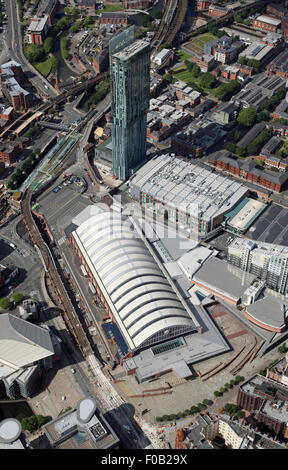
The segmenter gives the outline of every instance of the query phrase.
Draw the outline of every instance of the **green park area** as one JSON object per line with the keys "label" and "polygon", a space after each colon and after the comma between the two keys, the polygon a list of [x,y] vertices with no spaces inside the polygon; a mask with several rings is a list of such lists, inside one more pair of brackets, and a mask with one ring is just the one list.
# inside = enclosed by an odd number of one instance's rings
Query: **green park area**
{"label": "green park area", "polygon": [[191,53],[195,53],[198,54],[203,53],[204,45],[205,43],[210,41],[216,38],[216,36],[210,32],[206,32],[206,33],[199,35],[192,39],[189,43],[185,44],[185,48],[187,48],[187,50],[191,50]]}
{"label": "green park area", "polygon": [[100,14],[102,12],[112,12],[122,10],[124,9],[124,7],[122,3],[118,3],[116,4],[110,4],[104,5],[102,9],[100,11],[100,9],[96,11],[96,14]]}
{"label": "green park area", "polygon": [[35,63],[34,65],[35,67],[42,75],[46,77],[48,76],[50,72],[55,73],[57,69],[58,65],[58,63],[57,59],[53,56],[52,55],[42,62]]}

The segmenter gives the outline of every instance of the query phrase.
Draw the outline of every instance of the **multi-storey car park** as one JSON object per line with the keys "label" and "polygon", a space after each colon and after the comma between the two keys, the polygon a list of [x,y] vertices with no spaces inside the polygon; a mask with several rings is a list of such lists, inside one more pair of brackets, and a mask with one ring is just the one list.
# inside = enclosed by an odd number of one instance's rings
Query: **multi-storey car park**
{"label": "multi-storey car park", "polygon": [[224,218],[225,213],[231,211],[242,199],[248,193],[248,189],[242,184],[195,164],[174,156],[167,155],[156,156],[136,172],[129,180],[129,190],[131,195],[140,202],[141,206],[153,211],[190,232],[193,232],[203,238],[219,227]]}

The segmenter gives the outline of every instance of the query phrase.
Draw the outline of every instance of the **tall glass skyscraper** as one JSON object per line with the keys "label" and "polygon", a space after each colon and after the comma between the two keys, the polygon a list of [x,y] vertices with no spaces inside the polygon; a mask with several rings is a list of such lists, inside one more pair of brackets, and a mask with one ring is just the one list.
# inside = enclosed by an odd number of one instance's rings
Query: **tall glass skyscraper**
{"label": "tall glass skyscraper", "polygon": [[146,41],[140,40],[135,40],[135,26],[132,26],[111,40],[109,46],[112,101],[112,154],[113,174],[121,180],[126,180],[133,172],[146,158],[146,116],[149,106],[150,74],[150,46]]}

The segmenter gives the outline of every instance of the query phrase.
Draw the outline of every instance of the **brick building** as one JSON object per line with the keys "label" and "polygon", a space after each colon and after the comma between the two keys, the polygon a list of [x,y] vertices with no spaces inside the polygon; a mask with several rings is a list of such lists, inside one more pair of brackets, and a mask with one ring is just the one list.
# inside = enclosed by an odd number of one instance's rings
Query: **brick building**
{"label": "brick building", "polygon": [[148,8],[149,4],[149,0],[123,0],[123,4],[124,8],[131,9],[144,9]]}
{"label": "brick building", "polygon": [[277,18],[282,18],[285,16],[286,12],[285,8],[281,5],[279,5],[275,3],[272,3],[268,5],[266,9],[267,14],[269,15],[269,14]]}
{"label": "brick building", "polygon": [[49,15],[45,15],[41,18],[37,17],[33,17],[28,28],[28,33],[30,38],[30,42],[38,45],[43,43],[49,29]]}
{"label": "brick building", "polygon": [[22,108],[28,109],[29,105],[29,92],[24,89],[21,85],[25,80],[25,75],[24,75],[20,64],[14,61],[9,62],[1,65],[0,71],[0,75],[2,92],[10,102],[16,112]]}
{"label": "brick building", "polygon": [[103,47],[105,48],[100,47],[98,51],[95,55],[92,56],[92,63],[96,73],[102,73],[108,70],[109,64],[109,51],[108,47]]}
{"label": "brick building", "polygon": [[59,5],[59,1],[57,0],[41,0],[37,11],[37,17],[42,17],[40,16],[48,15],[49,19],[49,26],[51,26],[53,22],[57,9]]}
{"label": "brick building", "polygon": [[100,24],[107,24],[107,23],[116,25],[127,26],[128,24],[128,20],[129,16],[127,13],[123,12],[102,12],[100,16]]}
{"label": "brick building", "polygon": [[232,158],[230,152],[225,151],[223,152],[216,152],[210,155],[209,156],[208,163],[216,168],[223,170],[234,176],[240,177],[250,182],[264,187],[272,191],[280,192],[288,187],[288,174],[282,171],[277,173],[267,171],[260,169],[256,163],[252,160],[248,160],[244,161],[236,158]]}
{"label": "brick building", "polygon": [[212,4],[214,5],[210,5],[208,11],[208,15],[214,18],[218,18],[226,15],[229,11],[227,8],[220,6],[216,5]]}
{"label": "brick building", "polygon": [[197,5],[197,10],[208,10],[212,2],[212,0],[198,0]]}
{"label": "brick building", "polygon": [[257,374],[245,382],[239,387],[237,399],[237,405],[251,413],[258,424],[263,423],[270,431],[287,438],[288,434],[288,428],[287,424],[288,420],[288,409],[287,405],[288,397],[288,387],[278,383],[266,377]]}
{"label": "brick building", "polygon": [[203,72],[208,72],[212,70],[215,66],[215,60],[213,55],[205,54],[201,55],[203,56],[194,56],[193,58],[193,62],[200,67],[202,73]]}
{"label": "brick building", "polygon": [[254,28],[269,32],[279,32],[281,27],[281,20],[276,18],[265,15],[261,15],[259,16],[253,20],[252,24]]}
{"label": "brick building", "polygon": [[77,8],[81,9],[79,10],[84,10],[90,13],[96,11],[96,4],[95,0],[78,0],[77,3]]}
{"label": "brick building", "polygon": [[283,78],[286,79],[288,78],[288,50],[286,49],[285,49],[271,61],[267,68],[267,74],[270,75],[278,75]]}

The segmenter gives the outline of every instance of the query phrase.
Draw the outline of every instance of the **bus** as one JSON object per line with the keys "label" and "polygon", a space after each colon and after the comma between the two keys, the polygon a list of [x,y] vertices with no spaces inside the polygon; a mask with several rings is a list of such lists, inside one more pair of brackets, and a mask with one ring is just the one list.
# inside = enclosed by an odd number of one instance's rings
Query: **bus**
{"label": "bus", "polygon": [[80,268],[82,272],[85,277],[88,277],[88,274],[83,264],[82,266],[81,264]]}
{"label": "bus", "polygon": [[92,283],[90,281],[89,283],[89,288],[93,295],[97,294],[96,293],[96,291]]}

